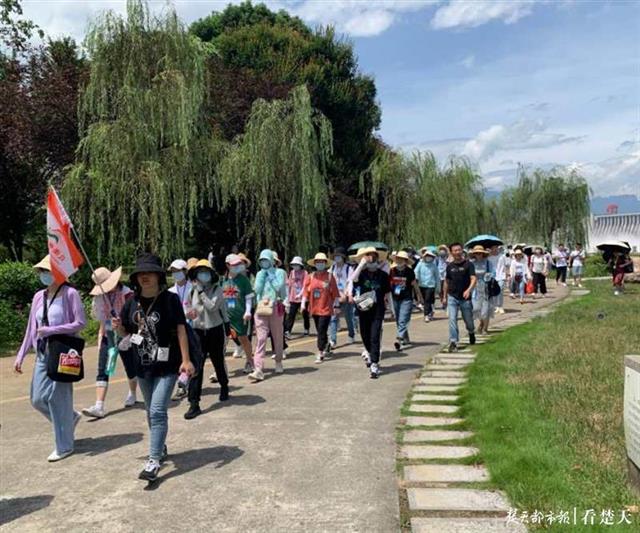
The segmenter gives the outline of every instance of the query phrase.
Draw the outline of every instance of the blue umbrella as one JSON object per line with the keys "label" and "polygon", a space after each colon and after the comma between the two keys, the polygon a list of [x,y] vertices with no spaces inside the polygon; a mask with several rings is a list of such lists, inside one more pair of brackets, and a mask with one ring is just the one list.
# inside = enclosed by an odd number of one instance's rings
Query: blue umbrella
{"label": "blue umbrella", "polygon": [[469,248],[476,245],[480,245],[486,248],[496,245],[502,245],[503,241],[499,238],[493,235],[482,234],[474,237],[468,241],[465,245],[465,247]]}

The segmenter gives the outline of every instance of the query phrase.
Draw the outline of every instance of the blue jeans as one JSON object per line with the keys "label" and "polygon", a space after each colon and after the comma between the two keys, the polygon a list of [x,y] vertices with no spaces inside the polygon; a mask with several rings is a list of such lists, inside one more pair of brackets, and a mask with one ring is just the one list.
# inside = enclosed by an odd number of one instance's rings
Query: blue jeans
{"label": "blue jeans", "polygon": [[47,375],[47,368],[45,354],[38,353],[36,358],[31,385],[30,397],[32,406],[47,418],[53,426],[56,451],[61,454],[74,450],[74,420],[73,397],[73,384],[51,380]]}
{"label": "blue jeans", "polygon": [[504,292],[505,280],[498,280],[498,284],[500,288],[501,289],[500,294],[495,297],[495,305],[498,307],[502,308],[504,305]]}
{"label": "blue jeans", "polygon": [[447,300],[448,302],[447,309],[449,321],[449,341],[455,343],[459,342],[459,334],[457,320],[459,308],[468,333],[474,333],[473,308],[471,300],[458,299],[451,295],[448,295]]}
{"label": "blue jeans", "polygon": [[354,305],[347,302],[340,304],[340,315],[335,315],[331,318],[330,327],[330,341],[335,344],[337,341],[337,333],[339,328],[340,316],[344,316],[345,318],[349,337],[355,337],[354,324]]}
{"label": "blue jeans", "polygon": [[155,377],[151,376],[142,378],[138,376],[138,383],[144,398],[148,424],[150,431],[149,458],[159,461],[161,459],[166,438],[168,431],[168,406],[170,402],[172,392],[177,378],[177,374],[170,374],[168,375]]}
{"label": "blue jeans", "polygon": [[525,295],[525,288],[526,282],[524,277],[523,275],[519,282],[514,280],[514,282],[515,292],[518,294],[521,299],[523,299]]}
{"label": "blue jeans", "polygon": [[411,299],[399,300],[394,299],[393,302],[396,321],[397,329],[397,338],[403,340],[409,340],[408,330],[411,317],[411,313],[413,308],[413,302]]}

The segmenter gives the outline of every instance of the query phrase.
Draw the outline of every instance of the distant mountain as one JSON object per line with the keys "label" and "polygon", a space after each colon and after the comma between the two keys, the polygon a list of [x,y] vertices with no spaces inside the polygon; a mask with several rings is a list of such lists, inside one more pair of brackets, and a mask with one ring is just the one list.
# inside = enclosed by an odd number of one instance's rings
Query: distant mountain
{"label": "distant mountain", "polygon": [[634,195],[620,195],[616,196],[598,197],[593,197],[591,201],[591,210],[593,214],[606,214],[608,205],[613,204],[618,206],[618,214],[629,213],[636,213],[640,212],[640,199]]}

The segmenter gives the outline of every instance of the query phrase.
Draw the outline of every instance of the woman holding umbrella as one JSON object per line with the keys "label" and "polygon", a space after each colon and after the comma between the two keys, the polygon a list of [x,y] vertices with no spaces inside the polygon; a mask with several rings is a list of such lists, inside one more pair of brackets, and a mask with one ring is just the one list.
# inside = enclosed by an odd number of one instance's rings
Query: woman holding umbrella
{"label": "woman holding umbrella", "polygon": [[483,333],[488,334],[488,330],[489,322],[493,315],[493,307],[488,290],[488,285],[491,279],[495,277],[495,272],[492,268],[491,263],[488,259],[490,252],[480,245],[476,245],[470,252],[471,260],[474,266],[477,282],[472,295],[472,301],[474,318],[479,320],[478,333]]}
{"label": "woman holding umbrella", "polygon": [[613,279],[614,295],[620,295],[624,288],[624,275],[628,272],[633,272],[633,262],[629,255],[631,247],[624,241],[610,241],[597,245],[597,248],[603,252],[603,258],[608,264],[612,272]]}

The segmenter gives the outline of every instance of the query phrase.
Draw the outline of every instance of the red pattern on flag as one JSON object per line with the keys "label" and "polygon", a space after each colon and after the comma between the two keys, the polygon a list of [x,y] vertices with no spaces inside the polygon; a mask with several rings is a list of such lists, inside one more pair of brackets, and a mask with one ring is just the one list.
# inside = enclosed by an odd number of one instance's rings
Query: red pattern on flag
{"label": "red pattern on flag", "polygon": [[82,255],[75,244],[71,235],[72,224],[57,194],[53,188],[49,188],[47,202],[47,226],[48,246],[52,273],[57,283],[62,283],[68,279],[84,262]]}

